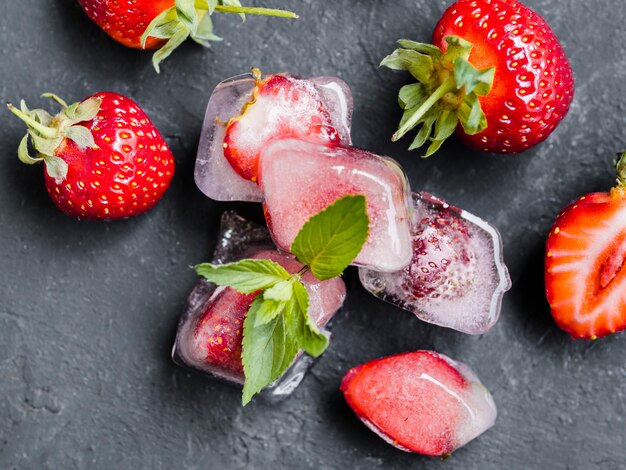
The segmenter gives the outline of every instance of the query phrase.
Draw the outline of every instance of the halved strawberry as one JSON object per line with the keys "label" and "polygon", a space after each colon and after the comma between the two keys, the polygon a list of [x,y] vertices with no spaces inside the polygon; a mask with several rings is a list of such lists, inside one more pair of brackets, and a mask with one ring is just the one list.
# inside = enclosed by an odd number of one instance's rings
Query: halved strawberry
{"label": "halved strawberry", "polygon": [[[550,305],[552,314],[559,326],[575,338],[595,339],[626,329],[626,270],[622,269],[626,258],[626,188],[621,175],[618,186],[607,193],[592,193],[582,197],[564,209],[556,220],[547,239],[545,263],[545,283],[547,299]],[[618,164],[619,174],[625,174],[625,154]]]}
{"label": "halved strawberry", "polygon": [[371,429],[388,442],[400,449],[432,456],[443,456],[452,452],[480,434],[493,425],[496,415],[496,409],[490,394],[467,367],[433,351],[418,351],[379,359],[352,369],[345,375],[341,387],[347,402],[361,420]]}
{"label": "halved strawberry", "polygon": [[283,74],[271,75],[262,79],[259,71],[255,69],[254,74],[257,81],[251,100],[245,104],[240,115],[230,120],[227,127],[224,142],[224,155],[239,175],[248,180],[257,181],[258,175],[258,164],[261,151],[269,141],[279,138],[294,137],[315,142],[339,144],[340,139],[339,134],[333,126],[330,115],[325,108],[320,94],[310,81]]}

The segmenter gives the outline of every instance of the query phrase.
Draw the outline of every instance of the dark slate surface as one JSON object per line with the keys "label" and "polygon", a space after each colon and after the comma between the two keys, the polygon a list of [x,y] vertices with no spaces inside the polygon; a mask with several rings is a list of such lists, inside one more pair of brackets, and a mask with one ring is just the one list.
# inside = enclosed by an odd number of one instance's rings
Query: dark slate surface
{"label": "dark slate surface", "polygon": [[[626,147],[623,27],[626,16],[623,0],[527,0],[528,5],[542,12],[561,39],[574,69],[578,90],[569,116],[547,142],[519,157],[502,157],[473,153],[455,142],[448,143],[438,157],[425,162],[406,151],[407,141],[391,145],[389,138],[399,117],[394,95],[408,77],[376,68],[380,59],[394,48],[394,39],[405,37],[426,40],[449,0],[274,0],[266,3],[296,9],[303,18],[297,22],[251,18],[244,27],[232,18],[219,18],[218,29],[228,40],[208,51],[189,43],[166,62],[159,77],[152,71],[149,54],[125,49],[100,32],[71,0],[5,0],[0,18],[0,96],[3,102],[24,98],[32,105],[40,105],[39,93],[50,90],[74,101],[100,90],[114,90],[134,98],[145,108],[172,146],[178,165],[173,185],[163,201],[150,214],[117,223],[78,223],[56,211],[45,192],[40,168],[21,165],[14,154],[24,129],[6,111],[2,111],[0,176],[0,468],[144,468],[148,469],[243,468],[457,468],[461,469],[544,468],[624,468],[626,448],[626,337],[619,335],[593,343],[573,341],[552,322],[542,290],[542,254],[544,238],[557,212],[572,199],[589,191],[607,189],[613,182],[613,153]],[[259,401],[242,410],[237,389],[178,368],[168,359],[178,316],[196,277],[188,266],[207,259],[212,251],[220,212],[232,207],[260,222],[262,215],[257,205],[215,203],[203,197],[193,184],[192,172],[202,117],[211,90],[220,79],[248,70],[253,64],[268,72],[289,71],[305,75],[338,74],[350,84],[355,96],[354,144],[397,158],[406,169],[413,187],[430,191],[493,222],[501,229],[514,288],[505,298],[501,321],[485,336],[473,337],[432,326],[365,295],[353,270],[348,271],[349,297],[334,325],[335,341],[291,399],[275,406]],[[359,423],[337,391],[342,375],[350,367],[379,356],[421,348],[433,349],[469,363],[492,391],[500,411],[496,426],[444,463],[394,450]]]}

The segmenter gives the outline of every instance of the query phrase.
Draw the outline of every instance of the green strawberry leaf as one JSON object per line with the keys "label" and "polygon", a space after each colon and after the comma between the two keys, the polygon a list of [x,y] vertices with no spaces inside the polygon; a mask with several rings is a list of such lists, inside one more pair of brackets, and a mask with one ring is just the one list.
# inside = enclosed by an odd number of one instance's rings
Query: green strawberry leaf
{"label": "green strawberry leaf", "polygon": [[459,121],[457,113],[453,111],[449,110],[443,110],[437,119],[435,126],[435,129],[433,139],[443,141],[453,134],[456,128]]}
{"label": "green strawberry leaf", "polygon": [[93,148],[97,148],[92,132],[86,127],[77,125],[73,125],[65,130],[64,135],[69,139],[75,142],[77,146],[81,149]]}
{"label": "green strawberry leaf", "polygon": [[213,29],[213,24],[211,16],[208,14],[206,14],[199,24],[197,29],[191,36],[192,40],[205,47],[209,47],[211,41],[222,41],[222,38],[214,34]]}
{"label": "green strawberry leaf", "polygon": [[18,148],[18,157],[21,162],[28,164],[34,164],[39,162],[43,160],[43,158],[33,158],[30,154],[28,149],[29,131],[24,137],[21,141]]}
{"label": "green strawberry leaf", "polygon": [[435,113],[428,113],[423,119],[421,123],[422,125],[419,130],[412,144],[410,145],[409,150],[413,150],[422,147],[430,137],[432,129],[437,117]]}
{"label": "green strawberry leaf", "polygon": [[495,73],[495,68],[491,68],[479,71],[464,58],[457,58],[454,62],[454,74],[458,90],[465,86],[465,93],[467,94],[474,93],[480,96],[486,96],[491,89]]}
{"label": "green strawberry leaf", "polygon": [[473,135],[483,131],[487,128],[487,122],[486,117],[480,105],[478,98],[474,93],[465,97],[463,105],[459,109],[459,118],[465,132],[469,135]]}
{"label": "green strawberry leaf", "polygon": [[78,105],[75,112],[74,117],[73,123],[86,122],[95,119],[99,112],[101,107],[102,99],[100,98],[89,98]]}
{"label": "green strawberry leaf", "polygon": [[298,349],[295,341],[289,339],[286,332],[284,316],[280,314],[267,323],[257,326],[257,316],[263,300],[260,295],[253,302],[244,322],[243,329],[243,337],[242,360],[245,377],[242,400],[244,406],[250,402],[251,398],[265,387],[278,379],[293,362],[297,355]]}
{"label": "green strawberry leaf", "polygon": [[326,280],[339,276],[360,252],[369,234],[369,219],[367,213],[366,198],[362,195],[349,195],[339,199],[325,209],[308,220],[297,235],[291,247],[291,251],[301,263],[307,265],[318,280]]}
{"label": "green strawberry leaf", "polygon": [[196,27],[197,29],[198,18],[195,5],[195,0],[175,0],[175,6],[178,20],[190,31],[195,31]]}
{"label": "green strawberry leaf", "polygon": [[270,260],[245,259],[238,262],[221,265],[216,265],[208,263],[200,264],[195,267],[197,273],[205,278],[209,281],[219,285],[228,285],[240,292],[248,294],[260,290],[267,289],[282,281],[290,279],[290,275],[282,266]]}
{"label": "green strawberry leaf", "polygon": [[427,98],[427,94],[422,83],[415,83],[411,84],[407,84],[401,88],[398,96],[399,102],[402,109],[411,109],[416,107],[422,104]]}
{"label": "green strawberry leaf", "polygon": [[467,60],[470,54],[473,47],[472,43],[469,42],[462,38],[455,36],[448,36],[443,39],[449,44],[446,51],[442,58],[450,62],[450,63],[454,63],[458,57]]}
{"label": "green strawberry leaf", "polygon": [[68,166],[66,162],[62,159],[58,157],[54,156],[45,156],[44,161],[48,175],[56,180],[57,184],[61,182],[65,179],[68,171]]}
{"label": "green strawberry leaf", "polygon": [[402,48],[409,49],[431,56],[433,59],[437,60],[441,58],[442,54],[441,50],[437,47],[431,44],[415,42],[417,41],[402,39],[397,42]]}
{"label": "green strawberry leaf", "polygon": [[384,58],[379,66],[385,66],[393,70],[398,70],[407,71],[418,80],[423,83],[429,83],[432,79],[434,72],[433,60],[430,56],[413,50],[403,49],[396,49],[392,54]]}

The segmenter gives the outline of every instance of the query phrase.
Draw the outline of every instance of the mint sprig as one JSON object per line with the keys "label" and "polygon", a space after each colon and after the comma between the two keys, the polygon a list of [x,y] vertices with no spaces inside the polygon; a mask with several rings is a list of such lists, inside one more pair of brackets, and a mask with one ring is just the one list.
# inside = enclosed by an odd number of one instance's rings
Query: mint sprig
{"label": "mint sprig", "polygon": [[349,195],[341,198],[308,220],[298,234],[291,248],[292,252],[304,266],[298,273],[290,274],[280,265],[270,260],[246,259],[233,263],[218,265],[205,263],[195,267],[198,273],[214,284],[229,286],[242,293],[248,294],[258,292],[244,321],[243,334],[242,360],[245,377],[242,400],[244,406],[265,387],[278,379],[290,366],[302,350],[315,357],[322,354],[328,346],[328,339],[319,329],[309,314],[309,295],[300,278],[310,270],[320,281],[339,276],[360,252],[368,236],[369,226],[365,197],[361,195]]}

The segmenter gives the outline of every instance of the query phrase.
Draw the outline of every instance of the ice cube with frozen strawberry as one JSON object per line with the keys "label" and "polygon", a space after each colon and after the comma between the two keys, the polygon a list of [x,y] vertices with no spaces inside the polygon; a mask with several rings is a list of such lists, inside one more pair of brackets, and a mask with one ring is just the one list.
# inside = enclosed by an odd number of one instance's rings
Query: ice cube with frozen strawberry
{"label": "ice cube with frozen strawberry", "polygon": [[326,145],[291,138],[273,142],[266,147],[262,154],[259,167],[259,184],[265,197],[264,208],[269,229],[278,248],[288,251],[300,229],[308,219],[342,196],[359,193],[366,197],[369,220],[369,237],[353,264],[380,271],[391,272],[403,269],[410,261],[412,255],[409,212],[410,196],[408,181],[402,169],[394,160],[361,150],[338,145]]}
{"label": "ice cube with frozen strawberry", "polygon": [[[244,377],[241,357],[244,319],[257,293],[243,294],[230,287],[218,287],[202,279],[198,284],[189,297],[187,308],[181,319],[173,351],[175,361],[189,367],[238,383],[243,383]],[[222,218],[221,236],[216,250],[215,259],[220,262],[230,262],[243,258],[271,260],[281,265],[290,273],[298,272],[303,267],[291,255],[279,252],[272,248],[267,231],[227,211]],[[316,324],[323,331],[331,318],[343,303],[346,293],[345,285],[340,277],[326,281],[319,281],[310,272],[301,277],[309,294],[309,313]]]}
{"label": "ice cube with frozen strawberry", "polygon": [[286,74],[270,75],[264,78],[248,74],[225,80],[217,85],[209,101],[201,134],[195,169],[195,181],[202,192],[212,199],[227,201],[235,200],[261,202],[263,196],[256,183],[257,175],[256,167],[260,151],[272,139],[292,136],[329,142],[341,142],[347,145],[351,143],[350,130],[353,104],[350,89],[341,79],[334,77],[314,77],[303,79]]}
{"label": "ice cube with frozen strawberry", "polygon": [[394,273],[383,273],[360,268],[360,279],[366,289],[382,299],[412,312],[422,320],[471,334],[480,334],[489,330],[498,319],[503,295],[511,286],[507,269],[503,262],[502,243],[499,233],[493,226],[466,211],[454,207],[442,200],[427,193],[414,193],[412,199],[413,210],[412,239],[412,260],[408,266]]}
{"label": "ice cube with frozen strawberry", "polygon": [[428,351],[416,351],[392,356],[372,361],[351,369],[342,380],[341,389],[348,404],[365,425],[389,443],[402,450],[432,456],[445,456],[477,437],[491,427],[495,422],[497,411],[492,397],[473,372],[465,365],[436,352]]}

